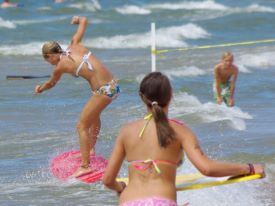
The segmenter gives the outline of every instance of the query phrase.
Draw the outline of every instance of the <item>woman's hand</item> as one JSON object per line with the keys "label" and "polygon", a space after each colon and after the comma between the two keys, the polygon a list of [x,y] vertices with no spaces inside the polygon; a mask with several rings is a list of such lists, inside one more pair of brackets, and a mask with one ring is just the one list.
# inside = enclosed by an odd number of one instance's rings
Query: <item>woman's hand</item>
{"label": "woman's hand", "polygon": [[37,85],[35,88],[35,94],[43,93],[42,92],[41,88],[40,90],[41,86],[41,85]]}
{"label": "woman's hand", "polygon": [[121,181],[122,182],[117,182],[119,183],[121,188],[119,189],[121,190],[117,191],[117,195],[120,196],[120,195],[124,190],[126,187],[127,186],[125,182]]}
{"label": "woman's hand", "polygon": [[264,168],[262,165],[257,164],[253,164],[254,170],[255,170],[255,174],[259,174],[263,177],[265,177],[265,173]]}

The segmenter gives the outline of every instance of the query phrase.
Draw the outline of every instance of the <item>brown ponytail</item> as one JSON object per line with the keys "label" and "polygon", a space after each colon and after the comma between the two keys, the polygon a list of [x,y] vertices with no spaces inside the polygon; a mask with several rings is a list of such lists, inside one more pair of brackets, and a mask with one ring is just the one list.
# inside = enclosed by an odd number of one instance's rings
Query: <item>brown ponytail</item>
{"label": "brown ponytail", "polygon": [[169,80],[166,76],[159,72],[153,72],[145,76],[140,85],[140,95],[145,104],[152,110],[152,114],[155,121],[159,145],[162,147],[166,147],[169,143],[175,139],[175,134],[174,130],[170,127],[168,119],[164,111],[163,112],[163,107],[167,106],[171,100],[172,94],[172,88]]}

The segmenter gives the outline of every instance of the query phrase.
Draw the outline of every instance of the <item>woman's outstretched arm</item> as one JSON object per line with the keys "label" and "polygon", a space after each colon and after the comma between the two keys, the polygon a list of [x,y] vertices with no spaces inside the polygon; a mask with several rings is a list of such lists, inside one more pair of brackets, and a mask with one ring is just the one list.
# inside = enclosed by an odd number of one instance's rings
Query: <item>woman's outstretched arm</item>
{"label": "woman's outstretched arm", "polygon": [[53,72],[51,78],[43,84],[39,85],[38,84],[35,88],[35,92],[36,94],[41,93],[46,90],[50,89],[55,86],[58,81],[59,81],[61,77],[63,72],[62,71],[61,69],[56,68]]}
{"label": "woman's outstretched arm", "polygon": [[204,153],[200,147],[199,143],[196,137],[190,129],[186,128],[185,129],[184,134],[185,134],[183,138],[182,139],[182,145],[189,159],[192,163],[203,175],[215,177],[230,176],[246,175],[256,173],[261,175],[264,176],[264,170],[262,166],[260,165],[245,164],[237,163],[229,163],[221,161],[217,161],[209,159]]}

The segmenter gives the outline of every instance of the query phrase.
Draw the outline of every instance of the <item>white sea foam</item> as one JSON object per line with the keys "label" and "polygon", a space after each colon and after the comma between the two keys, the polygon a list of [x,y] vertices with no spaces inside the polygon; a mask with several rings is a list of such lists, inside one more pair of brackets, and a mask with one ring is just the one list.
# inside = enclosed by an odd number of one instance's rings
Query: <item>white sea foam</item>
{"label": "white sea foam", "polygon": [[[264,6],[257,4],[252,4],[248,6],[244,7],[230,7],[210,0],[205,1],[198,1],[200,2],[193,1],[187,2],[187,1],[175,3],[161,3],[163,4],[154,3],[142,6],[130,5],[126,5],[122,7],[116,9],[117,12],[126,15],[131,15],[135,14],[142,15],[146,15],[154,12],[154,10],[201,10],[205,12],[189,18],[193,20],[208,19],[216,18],[221,16],[228,15],[236,13],[245,13],[262,12],[260,13],[267,12],[272,13],[275,11],[272,7]],[[215,10],[214,13],[211,11]],[[204,13],[207,12],[207,16],[206,13]]]}
{"label": "white sea foam", "polygon": [[[159,47],[183,47],[188,45],[183,41],[186,39],[196,39],[207,38],[211,35],[202,28],[194,24],[189,23],[184,25],[178,26],[174,26],[162,28],[156,30],[156,42]],[[98,48],[143,48],[147,47],[151,45],[151,34],[149,30],[148,32],[140,33],[125,35],[118,35],[110,37],[101,37],[93,39],[88,39],[85,45]]]}
{"label": "white sea foam", "polygon": [[201,27],[197,25],[192,23],[188,23],[180,26],[173,26],[165,28],[161,28],[157,30],[157,36],[160,32],[161,35],[170,35],[177,39],[183,38],[188,39],[196,39],[207,38],[211,35]]}
{"label": "white sea foam", "polygon": [[133,5],[125,5],[125,6],[118,8],[116,8],[116,11],[119,13],[124,14],[122,15],[129,14],[142,15],[146,15],[151,13],[151,11],[147,9],[137,6]]}
{"label": "white sea foam", "polygon": [[[5,55],[41,55],[41,51],[42,45],[46,42],[29,42],[31,43],[16,45],[6,45],[0,46],[0,54]],[[66,49],[66,45],[61,44],[61,47],[64,49]]]}
{"label": "white sea foam", "polygon": [[228,7],[224,12],[225,15],[235,14],[242,13],[274,13],[275,11],[272,7],[262,6],[258,4],[251,4],[251,5],[244,7]]}
{"label": "white sea foam", "polygon": [[198,10],[202,12],[190,17],[190,21],[195,21],[209,19],[217,18],[222,16],[234,14],[239,13],[253,13],[257,12],[259,13],[263,13],[267,12],[272,13],[275,11],[272,7],[264,6],[257,4],[252,4],[248,6],[244,7],[229,7],[211,0],[204,1],[189,1],[191,2],[186,1],[174,3],[150,3],[146,5],[142,6],[129,5],[121,7],[116,9],[117,12],[126,15],[131,15],[135,14],[142,15],[146,15],[154,12],[157,10]]}
{"label": "white sea foam", "polygon": [[92,11],[97,11],[102,9],[100,3],[96,0],[92,0],[92,2],[83,3],[81,2],[68,5],[68,7],[72,8],[76,8],[81,10]]}
{"label": "white sea foam", "polygon": [[[156,39],[158,46],[163,47],[182,47],[187,45],[184,41],[184,39],[195,39],[206,38],[210,35],[205,30],[198,26],[194,24],[187,24],[185,25],[168,27],[159,29],[157,31],[157,35]],[[88,47],[113,49],[114,48],[145,48],[151,46],[151,34],[148,30],[148,32],[125,35],[118,35],[110,37],[102,37],[91,39],[86,39],[84,44]],[[30,42],[30,43],[18,45],[0,45],[0,53],[4,55],[33,55],[40,54],[42,46],[44,42]],[[26,24],[31,23],[28,21],[24,21],[16,23],[20,24]],[[34,19],[33,22],[37,22]]]}
{"label": "white sea foam", "polygon": [[249,54],[240,55],[236,61],[236,65],[238,65],[240,71],[243,72],[251,72],[251,69],[267,69],[275,66],[275,60],[274,58],[275,52],[263,52],[265,53]]}
{"label": "white sea foam", "polygon": [[41,46],[42,44],[37,42],[33,42],[33,43],[18,45],[8,46],[10,45],[4,45],[0,47],[0,54],[7,55],[31,55],[40,54],[41,50]]}
{"label": "white sea foam", "polygon": [[179,3],[172,3],[154,4],[150,4],[145,7],[152,9],[157,9],[174,10],[178,10],[182,9],[189,10],[199,9],[214,10],[224,10],[228,9],[228,7],[210,0],[206,1],[201,1],[197,2],[193,1],[188,2],[186,1]]}
{"label": "white sea foam", "polygon": [[234,107],[228,107],[225,105],[218,105],[212,102],[202,103],[194,96],[189,94],[185,93],[178,93],[174,95],[174,99],[171,110],[170,112],[171,116],[181,116],[190,115],[195,116],[203,122],[209,123],[212,122],[227,121],[229,126],[230,126],[237,130],[245,130],[246,128],[245,119],[252,119],[253,117],[236,106]]}
{"label": "white sea foam", "polygon": [[258,4],[253,4],[249,6],[245,8],[244,7],[244,11],[249,12],[268,12],[272,13],[275,12],[275,10],[273,8],[265,6],[262,6]]}
{"label": "white sea foam", "polygon": [[94,6],[97,10],[101,10],[102,8],[98,0],[90,0],[92,1]]}
{"label": "white sea foam", "polygon": [[170,78],[168,79],[173,79],[173,77],[180,77],[191,76],[195,76],[204,75],[206,72],[205,71],[194,66],[190,66],[192,67],[184,67],[178,68],[171,70],[163,72]]}
{"label": "white sea foam", "polygon": [[[262,6],[258,4],[251,4],[251,5],[243,7],[228,7],[220,8],[216,7],[216,9],[217,9],[215,13],[211,12],[212,13],[208,12],[207,15],[204,14],[203,18],[211,19],[227,15],[237,14],[244,13],[274,13],[275,11],[272,7]],[[208,9],[206,6],[205,10],[207,13],[207,10],[211,10],[210,8],[212,8],[210,4],[210,7]],[[197,17],[198,21],[199,20],[202,19]]]}
{"label": "white sea foam", "polygon": [[48,23],[60,21],[71,18],[71,16],[58,16],[60,17],[56,17],[44,19],[35,19],[23,20],[25,19],[21,20],[16,20],[12,22],[16,24],[17,25],[24,25],[35,24]]}
{"label": "white sea foam", "polygon": [[0,29],[2,27],[10,29],[15,29],[16,28],[16,24],[9,20],[5,20],[0,17]]}
{"label": "white sea foam", "polygon": [[44,11],[49,11],[53,9],[52,7],[48,6],[44,6],[37,8],[37,10]]}
{"label": "white sea foam", "polygon": [[[66,20],[67,18],[69,24],[71,17],[72,16],[65,15],[63,16],[53,17],[45,19],[25,19],[19,20],[7,21],[6,23],[7,25],[11,24],[12,28],[16,28],[16,25],[28,25],[33,24],[50,23],[60,21]],[[94,24],[99,24],[104,22],[106,22],[100,19],[94,18],[90,20],[89,23]],[[6,24],[1,25],[1,17],[0,19],[0,27],[4,25]]]}
{"label": "white sea foam", "polygon": [[248,6],[244,7],[229,7],[222,4],[220,4],[214,1],[209,0],[207,1],[199,1],[197,2],[195,1],[175,3],[152,4],[149,4],[145,6],[145,8],[150,9],[154,9],[175,10],[213,10],[226,12],[225,14],[229,12],[230,13],[237,13],[266,12],[272,12],[272,14],[275,10],[272,7],[264,6],[257,4],[252,4]]}
{"label": "white sea foam", "polygon": [[177,192],[178,202],[180,206],[187,202],[191,205],[215,206],[238,206],[242,205],[243,206],[260,205],[264,205],[260,199],[258,199],[257,190],[255,183],[248,182],[240,184],[233,184],[216,187],[212,187],[194,191],[193,190],[189,190],[182,192]]}

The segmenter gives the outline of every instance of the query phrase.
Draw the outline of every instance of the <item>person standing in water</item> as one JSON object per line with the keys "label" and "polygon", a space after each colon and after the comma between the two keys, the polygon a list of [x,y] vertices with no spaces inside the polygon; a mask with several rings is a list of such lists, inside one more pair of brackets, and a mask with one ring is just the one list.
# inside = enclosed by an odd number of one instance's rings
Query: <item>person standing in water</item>
{"label": "person standing in water", "polygon": [[223,55],[220,63],[215,66],[214,71],[214,78],[215,76],[213,87],[214,98],[218,104],[222,104],[223,101],[227,106],[233,107],[235,103],[234,96],[237,78],[238,76],[238,68],[233,63],[234,59],[233,55],[229,52],[227,52],[223,54]]}
{"label": "person standing in water", "polygon": [[3,0],[3,2],[2,2],[0,7],[2,8],[17,7],[20,5],[17,3],[10,3],[10,1],[8,0]]}
{"label": "person standing in water", "polygon": [[[204,175],[213,177],[232,176],[253,174],[258,173],[264,176],[264,170],[261,165],[233,163],[211,160],[205,155],[200,146],[196,136],[190,128],[173,120],[168,119],[169,106],[172,96],[172,88],[169,80],[166,76],[159,72],[152,72],[145,76],[140,85],[139,94],[147,109],[147,113],[143,119],[138,119],[123,126],[119,133],[117,138],[103,178],[104,185],[118,193],[119,197],[119,205],[123,206],[142,205],[155,205],[176,206],[177,197],[175,181],[176,175],[176,170],[182,158],[184,152],[195,167]],[[123,182],[118,182],[116,178],[122,165],[124,158],[128,161],[129,182],[128,186]]]}
{"label": "person standing in water", "polygon": [[96,138],[99,133],[101,125],[100,116],[103,110],[111,103],[113,99],[117,97],[120,92],[119,86],[117,82],[113,77],[112,73],[84,46],[81,41],[85,33],[87,25],[87,17],[72,16],[71,24],[75,24],[79,27],[73,36],[70,44],[66,50],[64,51],[58,43],[53,41],[45,43],[42,48],[42,53],[45,61],[55,66],[53,70],[51,78],[43,84],[35,86],[35,93],[39,94],[55,86],[63,74],[70,74],[76,77],[83,77],[89,84],[93,95],[88,101],[81,112],[79,121],[77,127],[79,138],[81,158],[81,167],[71,176],[76,177],[87,173],[92,172],[92,162],[90,166],[89,157],[91,153],[95,153]]}

